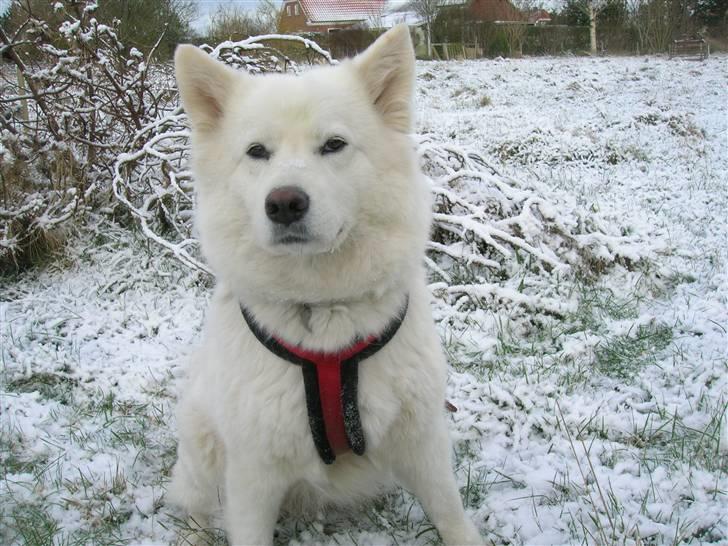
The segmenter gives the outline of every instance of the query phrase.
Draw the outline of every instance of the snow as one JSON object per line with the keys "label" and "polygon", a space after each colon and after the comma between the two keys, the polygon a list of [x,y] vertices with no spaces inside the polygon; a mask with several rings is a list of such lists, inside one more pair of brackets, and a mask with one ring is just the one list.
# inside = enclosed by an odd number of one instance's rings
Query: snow
{"label": "snow", "polygon": [[[728,154],[728,58],[715,56],[702,63],[654,57],[533,59],[418,63],[417,103],[420,150],[448,147],[479,153],[498,173],[438,183],[440,190],[475,207],[460,220],[486,215],[494,181],[513,180],[504,190],[537,198],[543,222],[558,221],[571,234],[581,222],[605,227],[580,234],[579,244],[605,259],[604,271],[586,280],[574,275],[582,255],[571,247],[554,247],[541,233],[541,223],[523,223],[533,255],[560,267],[527,270],[502,253],[475,257],[465,242],[432,255],[450,281],[433,273],[434,313],[452,366],[448,390],[457,474],[468,509],[484,536],[496,544],[675,543],[728,544],[725,492],[728,488],[728,334],[728,231],[726,226]],[[0,289],[0,430],[5,478],[0,485],[0,537],[5,544],[23,543],[13,511],[41,505],[60,526],[62,535],[81,541],[95,528],[97,543],[109,543],[114,529],[125,543],[174,543],[181,513],[164,505],[163,494],[174,452],[174,409],[177,381],[200,332],[210,286],[205,273],[185,267],[136,234],[119,229],[109,217],[82,230],[64,256],[46,267],[3,280]],[[279,524],[279,542],[337,544],[429,543],[436,540],[419,505],[406,493],[396,492],[359,511]],[[451,265],[467,261],[482,269],[479,279],[465,278]],[[498,281],[496,273],[502,263],[524,277]]]}

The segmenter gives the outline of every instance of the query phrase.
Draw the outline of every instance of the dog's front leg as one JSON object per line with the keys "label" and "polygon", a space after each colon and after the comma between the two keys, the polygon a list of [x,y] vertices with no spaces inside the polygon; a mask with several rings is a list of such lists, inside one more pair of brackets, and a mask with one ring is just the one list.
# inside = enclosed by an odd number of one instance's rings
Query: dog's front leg
{"label": "dog's front leg", "polygon": [[285,479],[281,471],[268,465],[257,465],[238,460],[226,465],[225,478],[225,515],[227,536],[231,546],[272,545],[275,526],[283,499],[290,485]]}
{"label": "dog's front leg", "polygon": [[408,436],[411,444],[408,457],[399,458],[394,464],[396,476],[402,485],[418,498],[428,516],[439,532],[445,544],[452,546],[461,545],[483,545],[484,541],[475,526],[465,513],[451,466],[450,451],[451,447],[444,418],[438,416],[431,422],[432,427],[417,437]]}

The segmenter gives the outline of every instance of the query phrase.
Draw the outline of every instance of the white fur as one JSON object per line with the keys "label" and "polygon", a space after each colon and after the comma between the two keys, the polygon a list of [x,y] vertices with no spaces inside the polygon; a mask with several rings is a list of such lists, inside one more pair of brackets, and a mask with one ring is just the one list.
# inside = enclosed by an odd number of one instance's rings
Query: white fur
{"label": "white fur", "polygon": [[[192,123],[193,160],[198,196],[197,224],[206,256],[219,279],[208,315],[204,343],[191,363],[188,384],[178,407],[179,449],[168,496],[198,520],[222,508],[231,544],[270,544],[279,511],[296,504],[348,503],[375,494],[395,480],[415,494],[448,545],[483,543],[474,525],[466,518],[450,465],[450,447],[443,408],[446,366],[431,317],[422,261],[430,223],[430,191],[418,170],[409,137],[413,70],[412,48],[406,27],[396,27],[358,57],[339,66],[315,69],[300,76],[274,75],[254,77],[232,71],[189,45],[178,48],[176,70],[182,99]],[[322,464],[309,431],[301,369],[274,356],[254,338],[241,317],[239,302],[243,302],[266,329],[289,342],[314,350],[337,351],[359,336],[379,333],[400,308],[409,293],[409,310],[399,331],[387,346],[360,365],[359,406],[367,447],[365,456],[339,455],[333,465]],[[310,210],[305,219],[311,242],[290,245],[276,244],[270,236],[274,227],[265,214],[264,200],[273,188],[294,185],[310,195]],[[319,148],[331,136],[343,137],[349,144],[338,153],[322,155]],[[245,150],[256,141],[272,151],[269,160],[248,157]]]}

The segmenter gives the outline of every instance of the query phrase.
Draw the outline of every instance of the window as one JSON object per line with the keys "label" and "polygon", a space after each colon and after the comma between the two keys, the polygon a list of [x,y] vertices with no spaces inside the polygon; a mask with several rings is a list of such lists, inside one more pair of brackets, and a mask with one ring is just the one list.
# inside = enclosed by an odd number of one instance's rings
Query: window
{"label": "window", "polygon": [[299,5],[297,4],[295,4],[294,9],[295,15],[298,16],[300,12],[299,11]]}
{"label": "window", "polygon": [[289,5],[286,6],[286,12],[288,16],[291,16],[293,14],[293,10],[292,8],[293,6],[289,4]]}

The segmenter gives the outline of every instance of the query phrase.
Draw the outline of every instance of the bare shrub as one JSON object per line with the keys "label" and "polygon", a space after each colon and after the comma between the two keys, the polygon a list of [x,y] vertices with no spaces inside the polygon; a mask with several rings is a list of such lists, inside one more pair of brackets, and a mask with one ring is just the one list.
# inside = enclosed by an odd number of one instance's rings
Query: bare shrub
{"label": "bare shrub", "polygon": [[2,202],[0,210],[0,268],[6,270],[25,266],[48,241],[58,239],[63,224],[78,213],[87,210],[95,199],[103,199],[105,194],[100,189],[107,188],[115,158],[130,147],[137,132],[158,116],[166,106],[169,95],[150,81],[149,67],[156,45],[147,56],[133,48],[127,52],[112,26],[99,22],[95,17],[97,6],[94,2],[67,1],[54,2],[55,16],[61,23],[53,27],[29,10],[12,35],[0,28],[0,52],[9,62],[0,73],[3,95],[0,99],[0,139]]}

